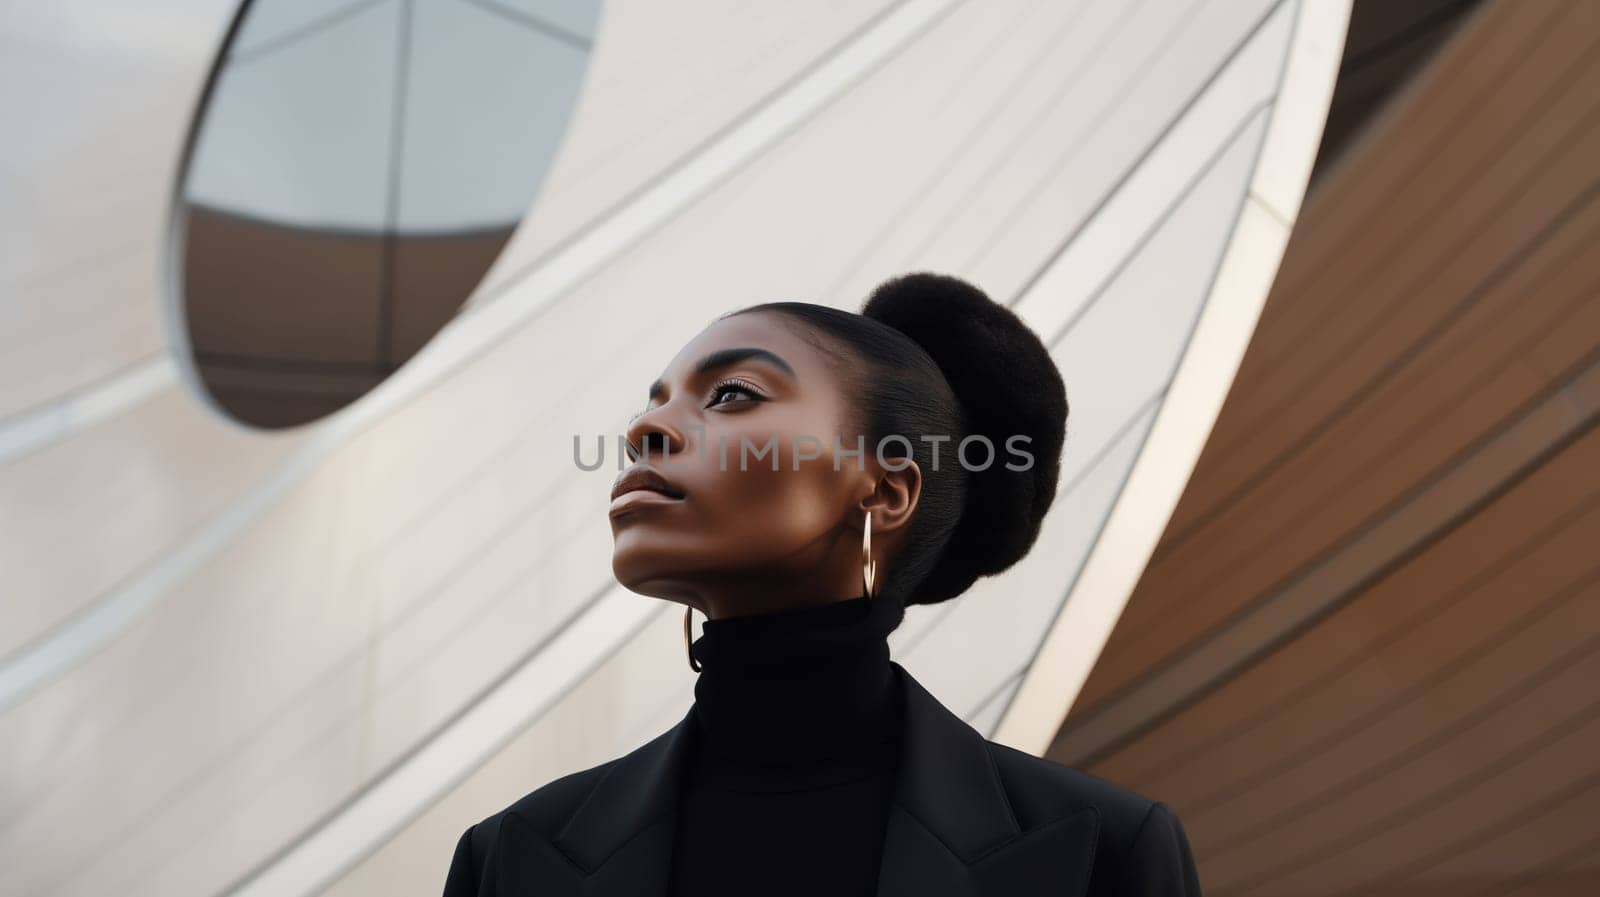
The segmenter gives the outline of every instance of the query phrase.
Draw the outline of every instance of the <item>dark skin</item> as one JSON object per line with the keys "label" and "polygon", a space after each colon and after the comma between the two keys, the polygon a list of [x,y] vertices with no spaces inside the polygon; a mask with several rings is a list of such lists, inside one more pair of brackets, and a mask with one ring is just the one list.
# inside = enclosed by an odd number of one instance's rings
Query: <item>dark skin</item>
{"label": "dark skin", "polygon": [[[856,412],[844,386],[830,367],[831,359],[808,340],[828,340],[805,330],[805,325],[772,312],[753,312],[717,320],[684,346],[666,367],[645,410],[630,425],[625,436],[631,445],[648,451],[632,465],[647,464],[683,493],[682,499],[639,502],[610,518],[614,537],[613,574],[628,590],[693,606],[713,619],[801,608],[864,595],[861,543],[866,514],[872,514],[872,552],[876,565],[875,592],[882,593],[907,532],[922,484],[920,470],[911,459],[888,459],[893,467],[878,464],[872,441],[864,439],[864,456],[835,455],[835,435],[845,451],[857,448]],[[759,353],[702,371],[696,366],[714,352],[753,348],[773,354],[791,369]],[[740,445],[747,445],[741,470]]]}

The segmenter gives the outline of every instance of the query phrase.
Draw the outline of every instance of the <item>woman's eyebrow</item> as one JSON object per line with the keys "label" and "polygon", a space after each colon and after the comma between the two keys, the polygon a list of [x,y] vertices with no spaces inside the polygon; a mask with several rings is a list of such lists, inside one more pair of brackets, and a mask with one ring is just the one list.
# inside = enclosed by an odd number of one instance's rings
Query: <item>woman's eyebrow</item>
{"label": "woman's eyebrow", "polygon": [[[780,369],[792,377],[796,376],[794,370],[783,358],[768,350],[757,347],[735,347],[715,351],[707,355],[696,364],[693,373],[696,376],[746,360],[757,360],[764,361]],[[656,400],[665,388],[664,380],[658,379],[649,387],[648,400]]]}

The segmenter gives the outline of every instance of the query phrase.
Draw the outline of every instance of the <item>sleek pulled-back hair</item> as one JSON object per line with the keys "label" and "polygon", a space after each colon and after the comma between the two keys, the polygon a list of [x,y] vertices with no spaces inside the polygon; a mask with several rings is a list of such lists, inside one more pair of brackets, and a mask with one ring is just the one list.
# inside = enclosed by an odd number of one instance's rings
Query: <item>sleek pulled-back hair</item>
{"label": "sleek pulled-back hair", "polygon": [[[1057,487],[1068,407],[1061,375],[1038,336],[1010,310],[959,278],[919,271],[891,279],[875,289],[858,314],[823,305],[794,301],[768,302],[736,310],[722,317],[759,312],[775,313],[806,325],[795,331],[829,357],[856,411],[855,428],[865,436],[865,450],[871,454],[881,445],[885,460],[910,456],[922,470],[922,490],[903,551],[885,572],[883,593],[907,604],[936,604],[961,594],[978,578],[1002,572],[1022,558],[1033,545]],[[967,455],[975,465],[991,460],[983,470],[962,464],[956,451],[968,436],[986,436],[994,453],[980,446]],[[1032,465],[1020,470],[1006,440],[1023,436],[1014,451],[1031,453]],[[936,443],[922,437],[950,437]]]}

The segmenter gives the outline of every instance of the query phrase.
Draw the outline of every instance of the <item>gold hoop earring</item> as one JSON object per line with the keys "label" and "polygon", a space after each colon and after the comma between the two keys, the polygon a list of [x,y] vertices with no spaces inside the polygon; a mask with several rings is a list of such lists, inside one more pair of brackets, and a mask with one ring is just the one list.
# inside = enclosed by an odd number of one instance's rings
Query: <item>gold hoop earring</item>
{"label": "gold hoop earring", "polygon": [[872,517],[871,512],[867,510],[864,527],[863,546],[863,574],[866,596],[870,599],[874,596],[875,574],[876,568],[871,549],[871,541]]}
{"label": "gold hoop earring", "polygon": [[701,671],[702,667],[693,656],[691,645],[691,624],[692,608],[686,606],[684,616],[684,622],[683,626],[685,647],[689,665],[692,670],[696,672]]}

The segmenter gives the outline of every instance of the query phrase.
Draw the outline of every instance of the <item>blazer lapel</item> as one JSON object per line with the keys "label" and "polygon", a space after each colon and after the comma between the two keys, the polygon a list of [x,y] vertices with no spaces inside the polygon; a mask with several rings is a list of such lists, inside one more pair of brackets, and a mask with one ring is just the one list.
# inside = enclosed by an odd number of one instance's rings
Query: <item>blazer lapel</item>
{"label": "blazer lapel", "polygon": [[887,829],[877,894],[881,897],[1044,897],[1080,897],[1087,889],[1097,839],[1098,817],[1090,807],[1023,831],[1013,812],[997,768],[982,735],[939,702],[899,664],[892,662],[905,687],[905,728],[899,775]]}
{"label": "blazer lapel", "polygon": [[[878,897],[1080,897],[1087,888],[1098,820],[1090,808],[1023,831],[1013,811],[984,737],[941,704],[897,662],[890,661],[905,688],[905,727],[899,770],[887,827],[877,890]],[[678,802],[694,739],[692,708],[675,726],[618,760],[550,842],[550,851],[530,850],[503,865],[502,893],[520,893],[516,882],[541,882],[540,897],[568,894],[595,897],[668,897]]]}
{"label": "blazer lapel", "polygon": [[517,840],[536,847],[502,859],[498,893],[546,897],[565,897],[668,897],[679,792],[690,756],[693,719],[692,708],[672,728],[617,760],[547,845],[534,836]]}

